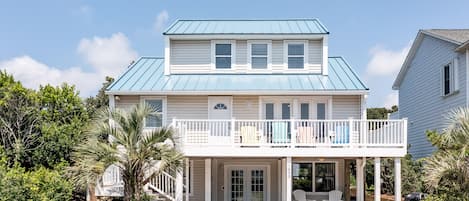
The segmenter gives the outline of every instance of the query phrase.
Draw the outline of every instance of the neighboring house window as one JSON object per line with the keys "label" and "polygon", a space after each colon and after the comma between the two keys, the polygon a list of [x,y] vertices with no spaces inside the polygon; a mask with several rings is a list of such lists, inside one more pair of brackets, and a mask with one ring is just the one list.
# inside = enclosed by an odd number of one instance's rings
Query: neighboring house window
{"label": "neighboring house window", "polygon": [[213,54],[215,69],[231,69],[234,61],[234,42],[227,40],[229,41],[212,41],[212,44],[214,55]]}
{"label": "neighboring house window", "polygon": [[162,127],[163,123],[163,99],[145,99],[145,104],[147,104],[151,106],[154,110],[154,113],[151,114],[145,118],[145,127],[151,128]]}
{"label": "neighboring house window", "polygon": [[299,189],[303,190],[307,192],[328,192],[336,189],[336,163],[332,162],[315,162],[313,163],[293,163],[293,171],[292,176],[293,186],[293,190]]}
{"label": "neighboring house window", "polygon": [[252,70],[253,69],[266,69],[270,68],[271,54],[271,42],[269,41],[248,41],[248,54],[249,64]]}
{"label": "neighboring house window", "polygon": [[286,57],[287,61],[288,69],[304,69],[306,61],[306,42],[287,42],[286,44],[287,48],[286,53],[287,51],[287,55]]}
{"label": "neighboring house window", "polygon": [[441,74],[442,80],[442,94],[443,96],[447,96],[452,94],[458,90],[458,73],[457,64],[458,62],[456,58],[453,62],[449,63],[442,68],[442,76]]}

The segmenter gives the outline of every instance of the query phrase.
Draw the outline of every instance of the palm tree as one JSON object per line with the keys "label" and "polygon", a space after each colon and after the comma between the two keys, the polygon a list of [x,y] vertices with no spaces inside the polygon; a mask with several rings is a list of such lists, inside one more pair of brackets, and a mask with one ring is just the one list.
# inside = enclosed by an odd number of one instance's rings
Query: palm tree
{"label": "palm tree", "polygon": [[[183,156],[174,147],[171,140],[174,140],[173,131],[171,128],[165,128],[149,130],[144,129],[144,119],[150,115],[154,115],[156,110],[148,105],[143,104],[135,107],[128,112],[119,109],[111,110],[105,110],[99,114],[97,118],[91,122],[88,134],[89,136],[85,142],[77,146],[72,158],[75,164],[71,169],[73,174],[74,181],[78,184],[87,185],[90,193],[94,193],[94,188],[104,172],[106,168],[113,164],[119,167],[124,184],[124,200],[128,201],[133,200],[140,200],[143,195],[143,188],[150,180],[164,169],[169,168],[181,168]],[[102,140],[102,136],[109,136],[109,140]]]}
{"label": "palm tree", "polygon": [[435,192],[446,199],[457,200],[469,200],[469,171],[469,108],[459,108],[452,111],[447,117],[448,121],[446,128],[440,134],[430,132],[428,135],[433,144],[437,146],[438,150],[430,157],[425,162],[424,168],[425,178],[425,182],[431,191]]}

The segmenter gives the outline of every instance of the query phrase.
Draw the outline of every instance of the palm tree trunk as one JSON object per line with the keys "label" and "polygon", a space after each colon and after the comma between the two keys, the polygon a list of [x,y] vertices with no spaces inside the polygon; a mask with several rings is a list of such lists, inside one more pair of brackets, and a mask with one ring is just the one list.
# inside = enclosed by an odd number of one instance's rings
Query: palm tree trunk
{"label": "palm tree trunk", "polygon": [[93,185],[89,185],[88,189],[89,199],[90,197],[89,201],[97,201],[97,198],[95,194],[95,187]]}

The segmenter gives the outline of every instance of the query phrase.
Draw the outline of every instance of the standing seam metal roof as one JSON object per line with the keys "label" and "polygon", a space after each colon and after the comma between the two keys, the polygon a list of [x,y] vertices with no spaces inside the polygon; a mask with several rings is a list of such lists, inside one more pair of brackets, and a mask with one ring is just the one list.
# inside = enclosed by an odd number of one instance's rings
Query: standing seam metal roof
{"label": "standing seam metal roof", "polygon": [[258,20],[247,19],[243,20],[236,20],[232,19],[230,20],[178,20],[175,22],[162,33],[165,35],[199,35],[222,34],[327,34],[329,33],[323,24],[317,19],[312,18],[308,19],[291,19],[269,20],[268,19]]}
{"label": "standing seam metal roof", "polygon": [[341,57],[329,57],[329,75],[325,76],[320,74],[214,74],[180,74],[164,75],[164,59],[156,57],[141,57],[126,70],[113,84],[108,87],[107,92],[116,94],[120,93],[157,92],[193,92],[202,91],[225,92],[234,91],[245,92],[268,91],[272,92],[291,91],[362,91],[368,89],[346,61]]}

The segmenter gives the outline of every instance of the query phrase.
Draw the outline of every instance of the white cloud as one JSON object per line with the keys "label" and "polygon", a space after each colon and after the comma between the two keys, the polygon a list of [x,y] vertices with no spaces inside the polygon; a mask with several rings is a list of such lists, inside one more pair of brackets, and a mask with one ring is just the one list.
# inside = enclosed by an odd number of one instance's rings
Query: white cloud
{"label": "white cloud", "polygon": [[410,43],[401,49],[397,50],[393,50],[387,49],[381,46],[375,46],[370,50],[371,58],[367,66],[367,75],[386,76],[395,76],[399,70],[410,48]]}
{"label": "white cloud", "polygon": [[154,30],[155,28],[156,32],[158,32],[162,31],[169,18],[169,15],[167,11],[166,10],[162,10],[158,15],[155,20],[154,26]]}
{"label": "white cloud", "polygon": [[96,89],[99,84],[98,80],[104,80],[99,75],[82,71],[82,69],[78,67],[73,67],[65,69],[60,69],[55,67],[51,67],[28,56],[19,56],[6,61],[0,62],[0,69],[4,70],[13,75],[16,79],[21,81],[25,87],[38,89],[40,85],[44,85],[49,84],[57,86],[65,82],[76,85],[81,92],[82,95],[91,95]]}
{"label": "white cloud", "polygon": [[84,59],[87,62],[93,67],[96,73],[100,74],[104,76],[112,76],[114,77],[120,74],[124,67],[128,66],[132,61],[136,59],[138,55],[137,52],[132,49],[129,41],[125,35],[121,33],[117,33],[108,38],[96,37],[96,36],[91,39],[82,39],[78,46],[77,51]]}
{"label": "white cloud", "polygon": [[25,87],[38,89],[40,85],[50,84],[55,85],[59,85],[64,82],[75,85],[80,92],[80,95],[84,97],[94,95],[101,86],[104,81],[105,76],[113,76],[115,77],[125,69],[131,61],[137,57],[137,53],[130,47],[130,43],[124,34],[117,33],[108,38],[94,37],[91,39],[82,39],[78,46],[78,52],[83,58],[87,62],[92,65],[92,71],[86,73],[81,67],[52,67],[38,61],[28,56],[20,56],[4,61],[0,61],[0,69],[5,70],[23,83]]}
{"label": "white cloud", "polygon": [[389,108],[390,108],[395,105],[398,105],[398,96],[397,92],[393,92],[389,94],[385,97],[385,99],[383,105],[384,107]]}

